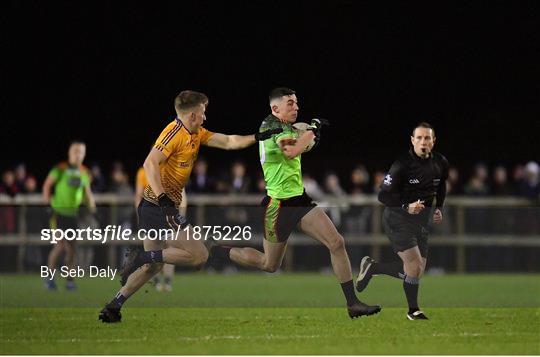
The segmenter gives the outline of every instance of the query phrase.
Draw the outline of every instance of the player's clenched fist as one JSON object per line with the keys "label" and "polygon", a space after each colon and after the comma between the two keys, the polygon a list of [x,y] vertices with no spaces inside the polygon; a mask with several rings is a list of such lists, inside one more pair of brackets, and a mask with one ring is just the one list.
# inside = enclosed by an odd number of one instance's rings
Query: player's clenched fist
{"label": "player's clenched fist", "polygon": [[158,202],[160,207],[162,211],[165,216],[167,222],[171,228],[176,229],[180,226],[176,219],[179,213],[177,209],[173,200],[164,193],[161,193],[158,197]]}

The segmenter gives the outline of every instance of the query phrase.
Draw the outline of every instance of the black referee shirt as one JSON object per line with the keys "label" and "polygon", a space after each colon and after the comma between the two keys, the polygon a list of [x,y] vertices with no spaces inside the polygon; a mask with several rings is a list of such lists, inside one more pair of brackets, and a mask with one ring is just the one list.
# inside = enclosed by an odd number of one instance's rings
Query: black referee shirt
{"label": "black referee shirt", "polygon": [[[403,217],[416,223],[423,225],[427,225],[430,219],[431,208],[434,204],[437,208],[442,208],[446,194],[446,180],[448,176],[448,170],[449,164],[446,158],[438,152],[432,152],[428,158],[424,159],[415,154],[412,148],[408,153],[404,154],[393,163],[382,184],[378,197],[379,201],[383,203],[388,208],[398,213]],[[417,215],[410,215],[402,206],[419,200],[424,202],[426,208]]]}

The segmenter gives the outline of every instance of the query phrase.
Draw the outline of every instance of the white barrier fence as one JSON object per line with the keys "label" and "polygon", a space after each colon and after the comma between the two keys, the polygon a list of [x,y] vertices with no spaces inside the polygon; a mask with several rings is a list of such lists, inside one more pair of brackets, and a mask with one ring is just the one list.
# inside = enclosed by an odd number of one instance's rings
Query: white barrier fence
{"label": "white barrier fence", "polygon": [[[451,209],[453,214],[452,233],[436,232],[430,238],[430,246],[449,246],[454,248],[456,253],[455,268],[456,272],[464,272],[466,267],[466,247],[488,247],[527,247],[536,248],[540,247],[540,234],[536,229],[526,234],[490,233],[466,234],[467,219],[466,210],[471,208],[478,209],[531,209],[532,214],[529,219],[540,220],[540,208],[529,200],[513,197],[503,197],[477,198],[456,196],[447,198],[446,205],[447,209]],[[330,214],[345,211],[351,207],[369,207],[370,232],[349,233],[345,234],[347,246],[361,245],[370,247],[372,257],[376,259],[381,255],[381,248],[390,243],[381,230],[381,218],[383,207],[372,194],[340,197],[328,196],[322,198],[319,202],[322,207],[328,210]],[[14,198],[0,195],[0,210],[7,207],[16,208],[18,221],[16,233],[0,233],[0,246],[17,246],[17,271],[24,271],[24,259],[25,251],[28,246],[51,244],[42,240],[38,234],[28,232],[27,211],[28,207],[41,207],[46,206],[39,195],[19,195]],[[261,200],[261,195],[203,195],[191,194],[188,199],[191,213],[189,219],[193,225],[204,226],[208,218],[209,207],[257,207]],[[119,209],[133,206],[133,198],[111,194],[97,194],[96,201],[99,207],[108,206],[108,222],[116,222]],[[292,267],[295,247],[320,244],[301,234],[294,234],[289,241],[289,249],[284,261],[284,268]],[[129,241],[111,241],[107,243],[107,261],[110,266],[117,266],[117,250],[120,245],[142,244],[137,240]],[[254,233],[249,245],[258,246],[262,244],[262,234]],[[100,245],[100,241],[81,241],[82,245]]]}

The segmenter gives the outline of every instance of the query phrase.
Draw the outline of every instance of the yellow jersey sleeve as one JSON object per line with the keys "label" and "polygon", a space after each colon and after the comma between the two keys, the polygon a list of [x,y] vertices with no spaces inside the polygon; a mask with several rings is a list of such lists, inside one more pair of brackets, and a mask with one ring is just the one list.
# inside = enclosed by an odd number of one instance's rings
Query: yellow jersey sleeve
{"label": "yellow jersey sleeve", "polygon": [[215,133],[208,130],[203,127],[202,127],[198,130],[200,130],[201,142],[201,144],[206,145],[210,139],[214,134]]}

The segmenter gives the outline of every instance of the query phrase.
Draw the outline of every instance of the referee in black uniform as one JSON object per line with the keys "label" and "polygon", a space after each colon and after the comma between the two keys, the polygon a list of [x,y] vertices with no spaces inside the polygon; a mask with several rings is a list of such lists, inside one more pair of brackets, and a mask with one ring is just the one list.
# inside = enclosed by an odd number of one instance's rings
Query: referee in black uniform
{"label": "referee in black uniform", "polygon": [[444,156],[436,152],[432,151],[435,143],[435,133],[433,127],[425,122],[421,122],[413,130],[411,138],[412,149],[393,163],[382,184],[378,199],[386,206],[383,215],[383,227],[391,242],[393,249],[402,260],[388,263],[379,263],[367,256],[362,259],[356,287],[359,292],[365,289],[373,275],[386,274],[403,280],[403,286],[409,308],[407,316],[408,320],[423,320],[428,319],[419,308],[417,300],[420,279],[426,266],[428,247],[427,241],[430,228],[432,222],[438,224],[443,220],[441,211],[446,195],[446,180],[448,176],[448,161]]}

